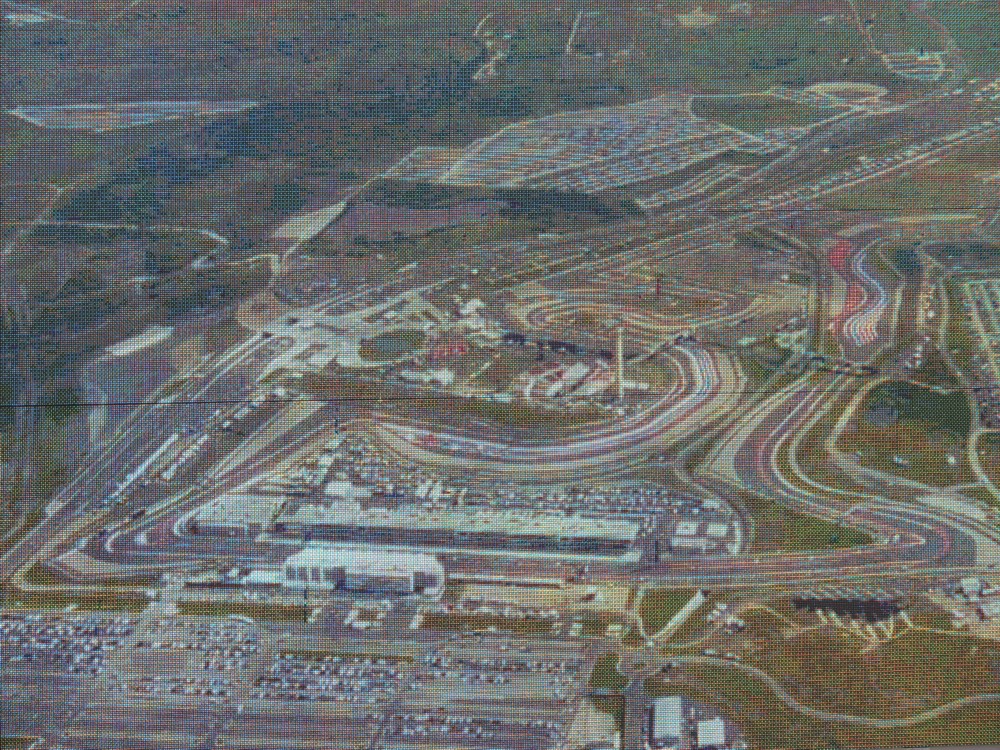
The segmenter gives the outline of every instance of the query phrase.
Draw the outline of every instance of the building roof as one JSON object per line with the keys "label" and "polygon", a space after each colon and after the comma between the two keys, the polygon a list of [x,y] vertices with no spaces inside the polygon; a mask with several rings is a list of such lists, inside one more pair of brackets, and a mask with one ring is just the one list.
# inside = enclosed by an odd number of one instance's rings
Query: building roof
{"label": "building roof", "polygon": [[201,506],[193,518],[199,524],[237,527],[254,525],[263,526],[269,523],[283,501],[281,497],[246,493],[227,493],[216,498]]}
{"label": "building roof", "polygon": [[639,532],[639,524],[630,520],[608,519],[526,509],[506,509],[481,506],[462,508],[425,508],[415,503],[394,508],[376,507],[362,508],[358,502],[335,502],[327,506],[308,504],[302,506],[286,520],[302,524],[330,524],[374,528],[396,528],[415,531],[445,531],[475,533],[497,532],[511,536],[536,535],[569,538],[591,538],[628,541],[633,541]]}
{"label": "building roof", "polygon": [[284,581],[280,571],[274,570],[262,570],[252,570],[242,579],[242,583],[249,585],[271,585],[280,584]]}
{"label": "building roof", "polygon": [[679,696],[660,696],[653,701],[653,735],[655,739],[678,738],[683,734],[684,719],[683,714],[683,698]]}
{"label": "building roof", "polygon": [[681,521],[676,525],[675,534],[679,536],[690,536],[697,535],[700,524],[696,521]]}
{"label": "building roof", "polygon": [[326,484],[324,491],[327,496],[338,497],[347,500],[356,500],[360,498],[366,498],[370,497],[372,493],[369,487],[358,486],[347,480],[333,480]]}
{"label": "building roof", "polygon": [[728,524],[720,523],[709,523],[706,528],[706,535],[713,538],[723,538],[727,536],[730,528]]}
{"label": "building roof", "polygon": [[989,618],[1000,617],[1000,597],[994,598],[981,600],[979,606],[983,616]]}
{"label": "building roof", "polygon": [[719,746],[724,745],[726,741],[725,730],[725,724],[723,718],[713,718],[715,719],[700,721],[697,724],[697,745],[700,747]]}
{"label": "building roof", "polygon": [[332,545],[310,544],[300,551],[289,556],[284,562],[284,566],[315,567],[342,567],[348,574],[352,572],[385,575],[408,575],[418,572],[444,577],[443,567],[434,555],[400,550],[393,548],[371,545]]}

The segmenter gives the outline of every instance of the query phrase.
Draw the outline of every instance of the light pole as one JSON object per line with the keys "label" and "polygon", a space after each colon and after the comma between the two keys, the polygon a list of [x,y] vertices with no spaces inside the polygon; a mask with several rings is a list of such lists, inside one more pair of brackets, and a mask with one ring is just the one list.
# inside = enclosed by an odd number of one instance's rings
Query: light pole
{"label": "light pole", "polygon": [[620,405],[624,402],[624,325],[622,321],[619,321],[617,327],[616,355],[617,367],[618,400]]}

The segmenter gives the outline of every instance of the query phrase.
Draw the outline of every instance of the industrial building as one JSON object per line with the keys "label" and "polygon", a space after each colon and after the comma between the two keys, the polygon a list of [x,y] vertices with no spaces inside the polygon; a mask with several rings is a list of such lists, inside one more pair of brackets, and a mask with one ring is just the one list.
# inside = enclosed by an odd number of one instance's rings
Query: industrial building
{"label": "industrial building", "polygon": [[192,533],[208,533],[234,536],[239,535],[256,535],[267,528],[283,502],[283,498],[279,496],[251,493],[226,493],[200,507],[187,521],[187,530]]}
{"label": "industrial building", "polygon": [[310,545],[301,551],[292,555],[283,562],[279,579],[284,588],[314,591],[347,591],[386,594],[439,593],[443,588],[445,580],[444,570],[437,558],[429,554],[408,552],[376,546],[338,546]]}
{"label": "industrial building", "polygon": [[671,748],[679,746],[685,730],[684,703],[682,696],[660,696],[654,700],[650,717],[650,734],[651,743],[654,748]]}
{"label": "industrial building", "polygon": [[696,727],[696,745],[699,750],[720,750],[726,746],[726,740],[725,721],[720,717],[697,722]]}
{"label": "industrial building", "polygon": [[624,555],[633,544],[641,526],[633,520],[604,518],[525,508],[498,508],[482,505],[458,507],[428,507],[424,504],[409,503],[393,506],[364,506],[358,501],[338,499],[329,502],[304,504],[277,519],[274,528],[276,533],[287,533],[331,540],[404,545],[425,545],[464,548],[554,551],[611,555]]}

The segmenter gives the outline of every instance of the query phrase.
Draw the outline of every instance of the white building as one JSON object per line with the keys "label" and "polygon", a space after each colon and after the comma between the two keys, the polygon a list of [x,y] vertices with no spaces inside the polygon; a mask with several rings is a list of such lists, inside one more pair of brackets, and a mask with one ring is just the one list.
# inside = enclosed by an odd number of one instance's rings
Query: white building
{"label": "white building", "polygon": [[696,745],[699,749],[708,748],[723,748],[726,744],[725,723],[722,718],[715,718],[710,720],[698,721],[696,727]]}
{"label": "white building", "polygon": [[653,701],[651,737],[656,747],[678,745],[684,732],[683,698],[679,696],[660,696]]}
{"label": "white building", "polygon": [[675,534],[682,537],[691,536],[695,536],[699,533],[700,523],[696,521],[681,521],[676,525]]}
{"label": "white building", "polygon": [[729,534],[729,525],[722,523],[709,523],[706,528],[705,532],[708,537],[716,539],[724,539]]}
{"label": "white building", "polygon": [[257,534],[266,529],[283,503],[281,496],[236,492],[225,494],[204,504],[188,521],[188,530],[228,535]]}
{"label": "white building", "polygon": [[430,554],[410,552],[375,546],[338,546],[310,545],[286,559],[282,567],[281,583],[286,588],[316,590],[342,590],[362,592],[403,594],[420,593],[435,594],[442,590],[445,580],[444,570],[437,558]]}

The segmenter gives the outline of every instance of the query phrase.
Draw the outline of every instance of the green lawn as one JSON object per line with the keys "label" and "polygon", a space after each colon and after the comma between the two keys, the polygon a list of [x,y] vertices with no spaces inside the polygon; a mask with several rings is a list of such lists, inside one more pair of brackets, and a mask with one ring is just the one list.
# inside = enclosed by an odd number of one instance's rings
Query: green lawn
{"label": "green lawn", "polygon": [[149,599],[140,592],[125,592],[113,590],[90,593],[76,593],[57,591],[36,591],[4,590],[0,596],[4,608],[23,610],[42,609],[62,609],[71,605],[82,611],[115,611],[140,612],[147,606]]}
{"label": "green lawn", "polygon": [[665,626],[670,620],[694,595],[694,591],[690,589],[677,590],[673,589],[647,589],[643,595],[639,605],[639,615],[642,620],[647,635],[652,636]]}
{"label": "green lawn", "polygon": [[799,103],[767,95],[759,96],[696,97],[692,100],[691,109],[693,114],[750,133],[759,133],[770,128],[806,126],[836,116],[841,110],[830,107],[822,107]]}
{"label": "green lawn", "polygon": [[840,549],[869,544],[874,540],[870,535],[860,530],[789,510],[775,501],[757,496],[743,498],[753,515],[756,532],[751,549],[760,552],[801,552]]}
{"label": "green lawn", "polygon": [[[39,510],[30,512],[25,516],[24,521],[18,530],[0,541],[0,554],[4,554],[9,549],[16,544],[36,526],[40,523],[43,518],[43,513]],[[0,515],[0,535],[6,534],[14,529],[16,524],[16,519],[13,513],[4,510]]]}
{"label": "green lawn", "polygon": [[825,723],[799,714],[786,706],[762,683],[732,669],[710,666],[687,667],[669,682],[650,680],[646,683],[647,692],[654,696],[666,694],[681,694],[715,707],[741,727],[751,747],[763,750],[827,750],[834,747],[879,748],[900,746],[922,747],[944,744],[994,743],[1000,734],[1000,706],[994,703],[957,710],[936,719],[910,727],[882,730],[836,723]]}
{"label": "green lawn", "polygon": [[926,424],[931,429],[945,430],[964,437],[969,434],[971,422],[971,410],[967,396],[960,392],[945,393],[912,383],[897,381],[882,384],[874,388],[867,396],[862,406],[863,411],[879,406],[887,406],[897,410],[900,420],[912,420]]}
{"label": "green lawn", "polygon": [[629,682],[627,677],[618,672],[617,666],[619,659],[618,654],[610,653],[600,657],[595,664],[587,686],[592,690],[606,690],[610,692],[621,692],[626,688]]}
{"label": "green lawn", "polygon": [[233,614],[249,617],[255,620],[266,620],[296,622],[305,622],[312,611],[313,607],[302,605],[294,605],[263,603],[241,602],[186,601],[178,603],[179,614],[200,616],[221,617]]}
{"label": "green lawn", "polygon": [[57,586],[64,582],[50,569],[41,563],[37,563],[24,573],[24,580],[30,584],[42,586]]}
{"label": "green lawn", "polygon": [[944,486],[973,481],[974,477],[965,456],[972,415],[968,397],[960,390],[944,392],[913,383],[894,381],[878,385],[865,397],[855,418],[838,440],[838,449],[857,456],[862,465],[884,472],[908,477],[935,486]]}
{"label": "green lawn", "polygon": [[39,739],[34,737],[14,736],[5,735],[0,737],[0,750],[26,750],[32,746]]}

